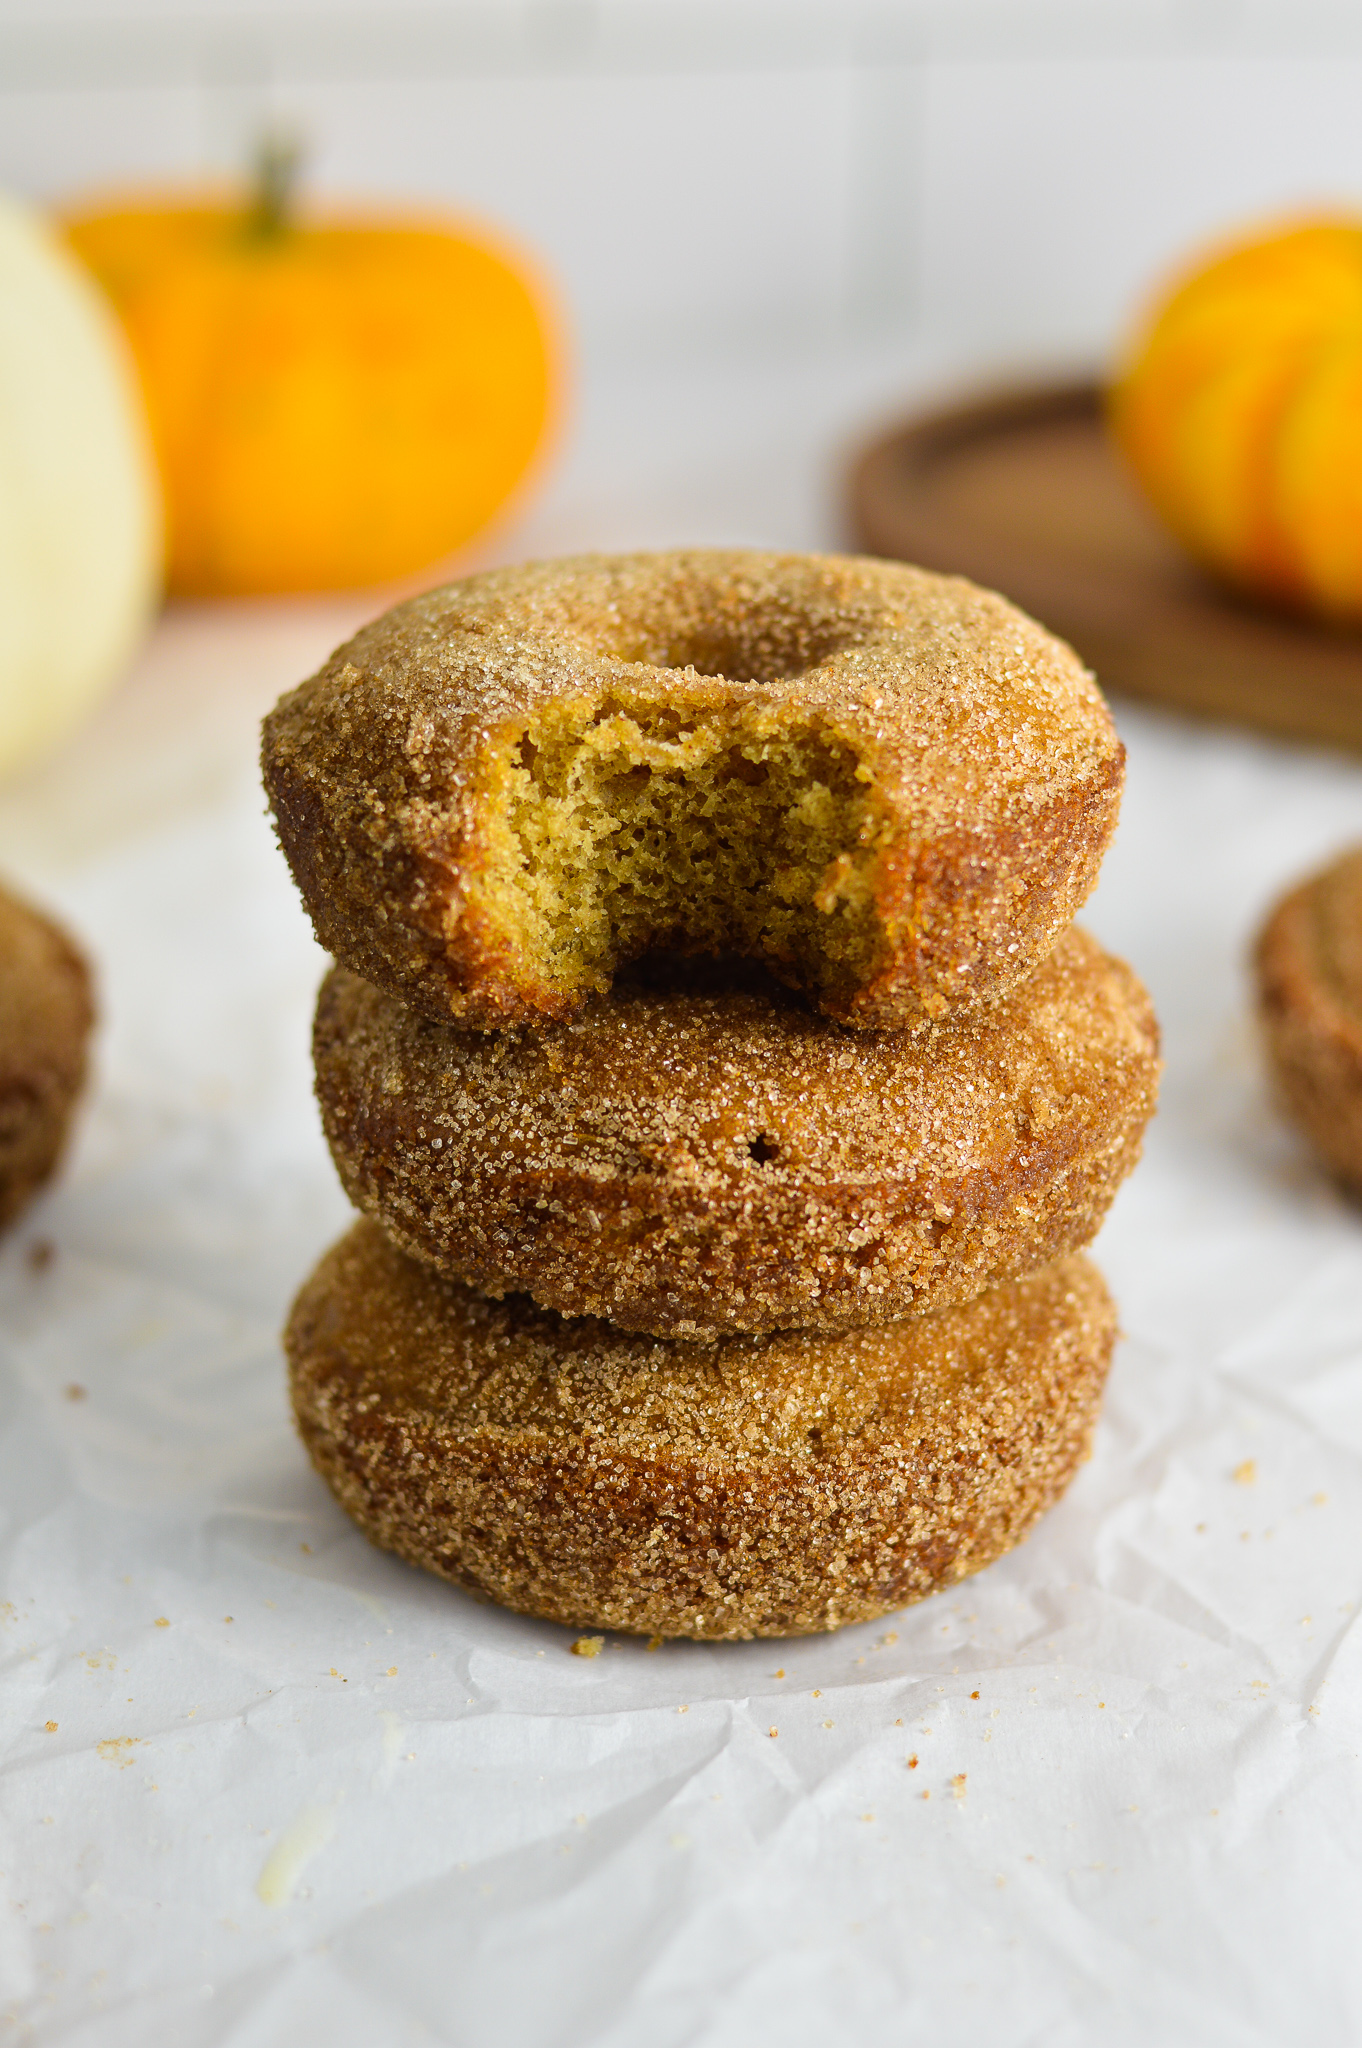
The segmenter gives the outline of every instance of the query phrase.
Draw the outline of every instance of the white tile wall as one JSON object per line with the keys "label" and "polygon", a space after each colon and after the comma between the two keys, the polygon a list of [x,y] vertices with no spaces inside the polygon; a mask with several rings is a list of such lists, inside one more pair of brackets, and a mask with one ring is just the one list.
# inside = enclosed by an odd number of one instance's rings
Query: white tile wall
{"label": "white tile wall", "polygon": [[1191,53],[1177,58],[948,63],[930,70],[925,114],[921,300],[935,333],[974,353],[1041,358],[1099,348],[1130,313],[1149,282],[1206,238],[1284,209],[1341,202],[1362,214],[1362,56],[1274,57]]}
{"label": "white tile wall", "polygon": [[255,0],[0,1],[0,180],[44,198],[120,180],[218,172],[240,160],[262,120],[282,117],[306,131],[318,191],[438,201],[497,220],[541,253],[558,279],[583,347],[599,357],[674,346],[689,352],[889,336],[970,367],[1099,356],[1149,278],[1197,239],[1268,211],[1319,201],[1362,204],[1362,6],[1315,0],[680,0],[479,0],[420,6]]}

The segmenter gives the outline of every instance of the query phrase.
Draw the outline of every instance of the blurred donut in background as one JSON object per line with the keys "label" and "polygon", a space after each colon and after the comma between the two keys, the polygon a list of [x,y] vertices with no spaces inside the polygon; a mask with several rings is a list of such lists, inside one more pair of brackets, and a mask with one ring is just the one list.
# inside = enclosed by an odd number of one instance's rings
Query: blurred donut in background
{"label": "blurred donut in background", "polygon": [[78,949],[58,926],[0,887],[0,1229],[11,1225],[58,1167],[86,1074],[88,1042],[95,1016],[90,970]]}
{"label": "blurred donut in background", "polygon": [[1260,1016],[1270,1068],[1282,1106],[1307,1137],[1331,1172],[1355,1194],[1362,1195],[1362,846],[1354,846],[1280,898],[1259,935],[1255,957]]}

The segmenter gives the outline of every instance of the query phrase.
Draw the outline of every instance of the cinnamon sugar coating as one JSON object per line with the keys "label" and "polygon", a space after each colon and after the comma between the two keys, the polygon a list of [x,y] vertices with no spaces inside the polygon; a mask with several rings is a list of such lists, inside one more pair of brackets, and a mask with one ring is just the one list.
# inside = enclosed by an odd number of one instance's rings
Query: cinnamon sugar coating
{"label": "cinnamon sugar coating", "polygon": [[671,989],[621,983],[564,1023],[487,1035],[424,1019],[342,968],[321,989],[314,1038],[317,1090],[328,1140],[347,1194],[411,1254],[494,1295],[521,1290],[566,1315],[600,1315],[627,1330],[697,1337],[798,1326],[827,1330],[938,1308],[1048,1263],[1090,1241],[1137,1154],[1158,1084],[1158,1032],[1146,994],[1130,970],[1072,927],[1029,983],[977,1022],[913,1033],[846,1032],[767,982],[696,991],[684,964]]}
{"label": "cinnamon sugar coating", "polygon": [[71,941],[53,922],[0,889],[0,1229],[11,1224],[57,1168],[86,1070],[87,1044],[95,1016],[89,969]]}
{"label": "cinnamon sugar coating", "polygon": [[609,987],[620,966],[656,947],[757,958],[836,1019],[878,1029],[975,1014],[1031,974],[1088,894],[1117,817],[1124,755],[1098,688],[1070,650],[998,596],[963,581],[867,558],[695,550],[540,562],[471,578],[402,604],[361,631],[265,720],[263,770],[281,841],[322,944],[346,966],[429,1015],[483,1029],[566,1016]]}
{"label": "cinnamon sugar coating", "polygon": [[1274,908],[1258,939],[1255,958],[1261,1026],[1279,1098],[1332,1172],[1356,1194],[1362,1195],[1362,847],[1354,847],[1285,895]]}
{"label": "cinnamon sugar coating", "polygon": [[1115,1313],[1097,1269],[1076,1257],[947,1312],[830,1337],[801,1332],[703,1346],[628,1336],[596,1320],[564,1321],[519,1299],[496,1304],[406,1258],[365,1220],[325,1256],[298,1296],[285,1335],[297,1423],[315,1464],[342,1505],[376,1543],[486,1598],[573,1627],[717,1639],[810,1633],[877,1616],[957,1582],[1018,1543],[1062,1493],[1086,1453],[1115,1336]]}

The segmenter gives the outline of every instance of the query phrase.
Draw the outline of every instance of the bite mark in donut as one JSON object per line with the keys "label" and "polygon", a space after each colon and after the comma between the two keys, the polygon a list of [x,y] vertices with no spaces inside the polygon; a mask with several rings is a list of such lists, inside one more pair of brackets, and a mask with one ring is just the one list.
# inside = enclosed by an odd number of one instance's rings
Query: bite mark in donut
{"label": "bite mark in donut", "polygon": [[265,720],[263,768],[281,839],[322,944],[353,970],[424,1012],[484,1029],[569,1015],[629,961],[656,947],[752,955],[843,1023],[890,1029],[969,1014],[997,1000],[1037,966],[1091,888],[1118,809],[1124,756],[1099,691],[1071,651],[994,594],[902,565],[850,558],[696,549],[665,555],[572,558],[474,577],[398,607],[363,631]]}
{"label": "bite mark in donut", "polygon": [[507,794],[489,818],[488,843],[497,856],[478,889],[544,984],[578,995],[608,990],[618,969],[656,947],[758,958],[815,993],[828,1008],[845,1009],[889,955],[890,940],[875,914],[873,868],[893,828],[853,747],[816,728],[770,731],[771,715],[754,708],[684,721],[664,711],[631,712],[610,702],[584,714],[577,706],[551,707],[509,748],[504,767]]}

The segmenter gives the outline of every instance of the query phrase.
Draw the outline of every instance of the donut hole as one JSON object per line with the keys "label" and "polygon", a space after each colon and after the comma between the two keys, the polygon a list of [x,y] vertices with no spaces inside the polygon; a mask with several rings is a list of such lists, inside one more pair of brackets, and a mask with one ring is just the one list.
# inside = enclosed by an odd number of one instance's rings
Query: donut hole
{"label": "donut hole", "polygon": [[748,1155],[756,1165],[766,1165],[775,1161],[779,1155],[779,1146],[764,1134],[760,1133],[748,1143]]}
{"label": "donut hole", "polygon": [[485,903],[542,983],[558,993],[608,989],[617,969],[657,949],[758,959],[823,993],[837,995],[872,973],[883,943],[871,879],[886,821],[853,747],[818,729],[757,731],[750,709],[679,717],[673,711],[552,705],[507,744],[490,841]]}
{"label": "donut hole", "polygon": [[781,610],[754,607],[750,616],[736,623],[703,621],[665,637],[621,636],[608,649],[619,657],[662,669],[694,672],[700,676],[748,685],[760,685],[795,680],[852,645],[857,636],[842,623],[796,616]]}
{"label": "donut hole", "polygon": [[845,578],[833,564],[785,559],[775,580],[752,576],[750,561],[732,557],[701,562],[686,557],[666,566],[654,559],[646,576],[600,585],[587,578],[578,591],[549,598],[541,614],[544,629],[557,639],[575,642],[594,659],[616,660],[749,686],[791,681],[864,641],[879,608],[862,602],[848,606]]}

